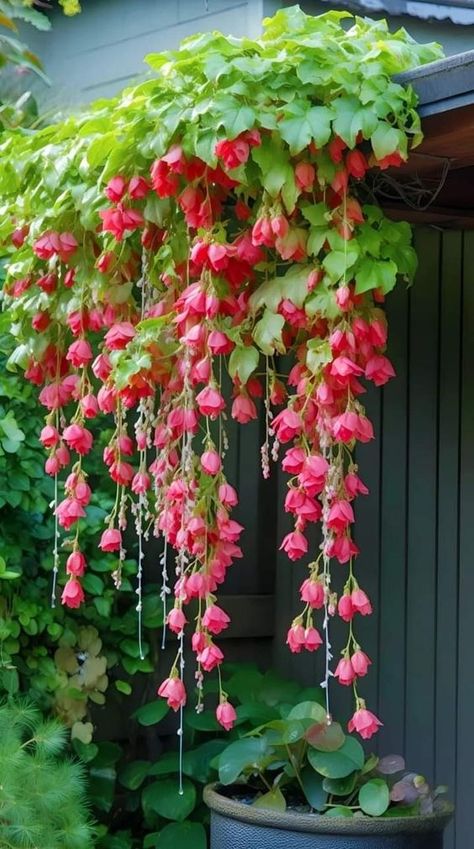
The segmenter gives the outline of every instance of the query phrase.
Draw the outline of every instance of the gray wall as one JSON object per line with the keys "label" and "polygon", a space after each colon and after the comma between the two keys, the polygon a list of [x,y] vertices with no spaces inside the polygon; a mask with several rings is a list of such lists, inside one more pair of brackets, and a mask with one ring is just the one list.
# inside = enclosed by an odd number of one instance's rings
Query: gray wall
{"label": "gray wall", "polygon": [[[357,562],[357,574],[372,598],[376,612],[358,625],[357,633],[375,664],[361,689],[385,724],[377,739],[380,753],[404,753],[409,767],[424,774],[432,782],[449,785],[451,798],[457,801],[456,833],[451,827],[445,849],[469,849],[472,845],[471,805],[474,788],[474,752],[471,732],[474,700],[472,601],[474,594],[474,285],[474,233],[446,232],[430,229],[415,234],[420,266],[413,288],[408,292],[401,284],[388,298],[389,352],[398,376],[382,391],[371,393],[366,403],[376,431],[376,441],[359,452],[360,473],[370,490],[370,497],[360,500],[355,533],[362,552]],[[284,645],[284,630],[298,608],[297,592],[304,570],[278,556],[275,656],[282,671],[315,682],[322,677],[321,658],[289,654]],[[349,711],[350,695],[335,683],[332,689],[336,715]],[[336,624],[333,643],[337,654],[343,644]],[[280,535],[286,531],[286,519],[280,511]]]}

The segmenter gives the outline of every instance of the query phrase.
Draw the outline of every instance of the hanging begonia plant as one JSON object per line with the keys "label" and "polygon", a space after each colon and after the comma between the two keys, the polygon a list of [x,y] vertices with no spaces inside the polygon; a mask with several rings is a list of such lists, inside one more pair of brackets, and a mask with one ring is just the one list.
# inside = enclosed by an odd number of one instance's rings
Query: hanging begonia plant
{"label": "hanging begonia plant", "polygon": [[[143,541],[153,534],[164,539],[162,602],[168,601],[171,565],[177,576],[166,623],[179,638],[176,662],[158,691],[176,711],[187,701],[183,678],[183,630],[192,619],[198,693],[203,674],[218,668],[224,657],[217,638],[230,622],[215,596],[231,564],[244,555],[238,540],[244,528],[231,517],[239,496],[225,475],[228,416],[244,425],[257,417],[256,399],[263,398],[267,436],[260,452],[264,477],[275,460],[289,476],[285,507],[295,524],[279,545],[292,561],[310,555],[309,573],[301,588],[302,608],[287,631],[290,651],[315,650],[326,642],[325,673],[354,688],[355,711],[348,727],[368,739],[381,723],[366,707],[357,687],[371,662],[358,643],[356,618],[372,613],[371,604],[354,566],[359,551],[353,534],[355,498],[368,494],[353,457],[357,443],[373,440],[374,432],[361,401],[365,380],[382,387],[395,373],[386,355],[387,325],[382,303],[399,276],[409,281],[416,266],[409,225],[388,220],[377,206],[363,203],[370,195],[366,177],[373,170],[399,166],[421,139],[415,94],[392,80],[393,74],[439,57],[437,46],[418,46],[403,30],[391,35],[385,23],[354,19],[339,11],[312,18],[295,6],[266,21],[264,35],[257,41],[206,34],[187,39],[179,51],[147,57],[157,75],[114,100],[98,102],[89,112],[30,135],[13,134],[1,145],[2,240],[14,247],[4,293],[19,343],[10,363],[26,367],[25,377],[40,387],[39,399],[48,412],[40,438],[47,452],[46,469],[56,480],[55,515],[64,540],[55,542],[54,575],[67,575],[61,602],[75,608],[85,600],[81,580],[87,567],[77,529],[90,498],[87,457],[94,439],[87,423],[102,413],[113,418],[116,432],[104,452],[104,470],[116,483],[116,501],[98,545],[116,560],[112,577],[119,586],[126,522],[134,524],[138,537],[138,612],[141,608]],[[349,624],[347,642],[335,670],[331,670],[327,622],[336,615]],[[216,718],[230,729],[236,714],[221,688]],[[331,581],[331,560],[343,565],[347,576],[338,597]],[[320,545],[309,552],[308,523],[320,524]],[[285,353],[294,359],[288,377],[281,376],[277,358]],[[224,371],[230,375],[233,397],[224,397]]]}

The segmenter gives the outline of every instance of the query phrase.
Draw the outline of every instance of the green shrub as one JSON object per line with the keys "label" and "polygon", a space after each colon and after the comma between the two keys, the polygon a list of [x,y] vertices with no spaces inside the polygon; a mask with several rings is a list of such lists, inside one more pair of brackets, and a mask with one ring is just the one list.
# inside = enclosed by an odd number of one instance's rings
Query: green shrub
{"label": "green shrub", "polygon": [[90,849],[93,833],[89,814],[85,805],[83,767],[62,757],[66,739],[65,729],[55,720],[47,720],[29,703],[25,701],[16,703],[4,703],[0,708],[0,849]]}

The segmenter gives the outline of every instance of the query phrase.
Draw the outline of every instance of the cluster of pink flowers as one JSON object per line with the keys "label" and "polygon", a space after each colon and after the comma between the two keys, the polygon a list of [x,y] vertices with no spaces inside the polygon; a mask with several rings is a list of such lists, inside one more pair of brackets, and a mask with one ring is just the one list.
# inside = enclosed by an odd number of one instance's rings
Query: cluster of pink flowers
{"label": "cluster of pink flowers", "polygon": [[[63,497],[56,506],[57,523],[70,538],[62,603],[77,608],[84,599],[81,581],[87,565],[79,543],[79,521],[86,518],[91,493],[83,466],[95,440],[88,424],[101,414],[112,416],[115,430],[103,453],[104,466],[117,488],[117,499],[98,546],[122,558],[127,503],[140,535],[144,522],[175,551],[177,573],[172,606],[167,612],[167,628],[180,638],[188,622],[187,605],[197,609],[192,637],[198,691],[204,675],[220,666],[224,655],[216,639],[229,626],[229,617],[217,603],[216,593],[233,563],[244,555],[239,543],[243,528],[231,515],[239,497],[225,476],[226,416],[244,425],[256,418],[262,398],[275,458],[283,444],[282,469],[290,476],[284,506],[293,524],[279,546],[293,562],[309,554],[308,525],[321,527],[321,544],[301,588],[302,611],[290,626],[287,641],[291,652],[315,651],[324,643],[320,622],[337,615],[349,625],[349,639],[334,674],[341,684],[354,686],[357,710],[348,726],[368,738],[380,724],[357,695],[357,682],[367,674],[370,660],[355,640],[356,615],[370,615],[372,605],[353,572],[359,550],[353,536],[355,499],[368,493],[353,460],[354,446],[372,440],[374,431],[360,401],[367,380],[381,387],[395,374],[385,352],[387,333],[380,292],[357,294],[353,280],[328,281],[319,258],[312,258],[308,246],[309,228],[301,209],[314,202],[327,204],[327,226],[349,243],[365,215],[350,191],[351,181],[362,178],[369,166],[361,135],[352,151],[335,135],[326,147],[334,168],[328,183],[318,172],[316,147],[312,144],[293,160],[294,202],[291,207],[280,192],[273,198],[259,184],[247,186],[247,169],[269,130],[252,129],[216,143],[214,166],[186,153],[178,138],[144,175],[115,175],[105,187],[106,202],[94,231],[60,232],[49,230],[32,241],[30,273],[7,282],[6,293],[24,305],[34,333],[44,334],[45,343],[28,362],[25,377],[40,388],[39,399],[48,412],[40,438],[47,453],[46,471],[57,478],[69,466]],[[255,331],[260,315],[251,298],[276,263],[305,263],[307,296],[317,293],[324,281],[332,309],[314,314],[287,292],[273,308],[281,336],[276,350],[294,352],[296,361],[286,381],[278,375],[267,350],[272,340],[261,343]],[[175,711],[185,705],[187,696],[178,657],[158,692]],[[216,714],[221,726],[230,729],[236,712],[221,689]],[[162,227],[146,216],[149,195],[164,208]],[[328,565],[334,560],[346,569],[341,591],[335,590]],[[11,243],[24,250],[30,232],[29,223],[14,228]],[[228,367],[232,382],[231,398],[223,393],[222,367]],[[315,367],[310,357],[316,343],[323,352]],[[128,433],[131,409],[138,411],[134,433]],[[268,473],[269,443],[262,450],[264,473]],[[397,163],[395,154],[376,164],[383,168]],[[90,276],[105,280],[96,290],[87,283]],[[148,285],[147,268],[153,264],[153,285]]]}

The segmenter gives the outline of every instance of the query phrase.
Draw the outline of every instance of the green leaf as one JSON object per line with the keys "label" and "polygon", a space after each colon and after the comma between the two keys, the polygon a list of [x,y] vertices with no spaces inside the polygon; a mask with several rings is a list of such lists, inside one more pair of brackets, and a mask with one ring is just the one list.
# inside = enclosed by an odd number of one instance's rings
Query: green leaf
{"label": "green leaf", "polygon": [[247,105],[243,105],[239,100],[230,96],[215,98],[213,110],[216,121],[216,127],[223,125],[226,131],[226,138],[233,139],[243,132],[252,128],[255,122],[255,112],[253,108]]}
{"label": "green leaf", "polygon": [[115,686],[117,690],[125,695],[130,695],[132,692],[132,687],[129,682],[121,680],[116,680],[115,682]]}
{"label": "green leaf", "polygon": [[98,576],[88,571],[84,576],[82,580],[82,584],[85,591],[90,594],[98,596],[101,596],[104,590],[104,583],[102,579]]}
{"label": "green leaf", "polygon": [[204,827],[201,823],[191,822],[187,822],[173,823],[166,826],[159,833],[158,841],[154,845],[158,849],[206,849],[207,845],[207,839]]}
{"label": "green leaf", "polygon": [[365,759],[364,750],[358,741],[350,737],[346,737],[344,744],[339,750],[331,752],[321,752],[314,749],[308,749],[308,759],[315,770],[320,773],[323,777],[332,778],[344,778],[354,771],[362,769]]}
{"label": "green leaf", "polygon": [[323,782],[323,786],[327,793],[331,795],[342,796],[347,797],[352,793],[356,785],[359,772],[354,772],[344,778],[338,779],[333,779],[325,778]]}
{"label": "green leaf", "polygon": [[323,811],[327,800],[327,793],[323,786],[323,778],[313,770],[311,766],[307,765],[301,772],[301,779],[306,799],[312,808],[318,811]]}
{"label": "green leaf", "polygon": [[157,761],[151,764],[149,771],[149,776],[163,775],[167,775],[179,772],[179,758],[177,752],[165,752],[160,755]]}
{"label": "green leaf", "polygon": [[291,105],[287,110],[287,116],[278,126],[281,137],[288,143],[291,155],[298,155],[313,139],[317,147],[322,147],[329,140],[331,133],[331,124],[332,110],[327,107],[321,106],[310,107],[307,103],[297,103]]}
{"label": "green leaf", "polygon": [[311,701],[301,702],[292,709],[288,715],[287,719],[291,720],[294,719],[311,719],[317,722],[322,722],[326,721],[326,710],[321,704]]}
{"label": "green leaf", "polygon": [[253,148],[252,153],[252,158],[261,169],[263,186],[269,193],[272,197],[276,197],[279,193],[285,183],[293,178],[293,170],[289,160],[288,152],[283,148],[280,140],[274,137],[265,136],[260,146]]}
{"label": "green leaf", "polygon": [[254,800],[252,804],[253,807],[261,809],[268,809],[283,812],[286,810],[286,802],[282,792],[277,786],[270,791],[261,795]]}
{"label": "green leaf", "polygon": [[196,790],[192,782],[188,779],[184,779],[182,795],[179,791],[178,778],[165,778],[154,782],[146,787],[142,793],[142,804],[145,815],[152,812],[167,819],[182,822],[192,813],[196,803]]}
{"label": "green leaf", "polygon": [[308,743],[311,747],[324,752],[331,752],[339,750],[343,745],[345,741],[345,735],[339,723],[333,722],[329,725],[325,722],[314,725],[308,729],[305,736]]}
{"label": "green leaf", "polygon": [[103,164],[117,143],[116,132],[109,132],[95,138],[90,144],[87,153],[87,160],[90,166],[93,168]]}
{"label": "green leaf", "polygon": [[224,749],[228,747],[228,741],[214,739],[206,742],[192,750],[185,752],[183,760],[183,772],[189,777],[203,784],[207,783],[215,773],[211,764],[214,759],[221,754]]}
{"label": "green leaf", "polygon": [[377,159],[382,159],[395,151],[399,148],[401,140],[401,132],[390,126],[387,122],[380,121],[377,127],[371,137],[371,142],[374,153]]}
{"label": "green leaf", "polygon": [[364,138],[369,139],[376,130],[378,123],[377,116],[371,106],[362,107],[358,99],[354,97],[340,97],[335,100],[332,105],[336,116],[333,122],[333,131],[345,141],[349,148],[353,148],[356,142],[356,138],[359,132],[362,132]]}
{"label": "green leaf", "polygon": [[99,751],[99,749],[97,745],[93,743],[86,744],[77,738],[72,740],[72,746],[74,750],[83,763],[87,764],[95,759]]}
{"label": "green leaf", "polygon": [[310,339],[307,343],[306,365],[313,374],[318,374],[323,366],[332,360],[332,355],[330,345],[328,340],[320,339]]}
{"label": "green leaf", "polygon": [[354,813],[352,809],[346,806],[341,805],[337,805],[328,809],[325,813],[325,816],[332,818],[339,817],[344,817],[348,818],[354,816]]}
{"label": "green leaf", "polygon": [[234,347],[230,355],[228,368],[230,376],[234,378],[237,376],[242,384],[246,384],[251,375],[255,370],[259,361],[259,353],[255,347],[251,346],[239,346]]}
{"label": "green leaf", "polygon": [[286,719],[272,720],[265,725],[265,729],[269,729],[267,734],[267,738],[272,745],[280,746],[281,745],[290,745],[304,738],[308,728],[308,724],[312,721],[308,718],[304,719]]}
{"label": "green leaf", "polygon": [[326,228],[331,219],[331,213],[325,202],[320,202],[315,204],[309,204],[302,206],[301,210],[304,218],[313,226]]}
{"label": "green leaf", "polygon": [[397,267],[393,261],[389,260],[378,260],[366,257],[359,262],[357,272],[355,276],[356,282],[356,294],[361,294],[372,289],[379,288],[386,294],[394,288],[396,282],[397,272]]}
{"label": "green leaf", "polygon": [[133,716],[142,726],[148,726],[156,724],[162,720],[165,717],[169,710],[168,706],[165,700],[161,698],[156,698],[155,700],[144,705],[137,709],[133,715]]}
{"label": "green leaf", "polygon": [[390,803],[390,794],[388,786],[385,780],[381,779],[372,779],[362,786],[359,792],[359,804],[364,813],[370,816],[382,816],[388,808]]}
{"label": "green leaf", "polygon": [[260,285],[251,296],[249,300],[250,307],[253,312],[257,312],[262,306],[266,306],[272,312],[276,312],[280,303],[284,299],[288,299],[298,307],[302,307],[305,300],[308,294],[307,281],[313,266],[306,265],[302,266],[299,264],[291,267],[283,276],[274,278],[267,280]]}
{"label": "green leaf", "polygon": [[268,744],[265,738],[243,738],[232,743],[223,751],[219,758],[219,779],[222,784],[227,785],[234,783],[240,775],[248,769],[259,769],[263,766],[265,758],[268,753]]}
{"label": "green leaf", "polygon": [[358,258],[360,253],[358,244],[355,240],[351,240],[345,250],[333,250],[327,254],[323,261],[323,265],[332,280],[336,282],[345,276],[347,272],[354,264]]}
{"label": "green leaf", "polygon": [[151,762],[143,760],[137,760],[125,765],[123,769],[119,772],[118,779],[121,784],[128,789],[133,791],[138,789],[142,784],[149,772]]}
{"label": "green leaf", "polygon": [[274,354],[276,350],[280,353],[285,353],[285,347],[282,338],[282,331],[286,320],[280,315],[272,312],[268,309],[266,309],[261,319],[255,324],[252,335],[255,342],[262,352],[269,355]]}

